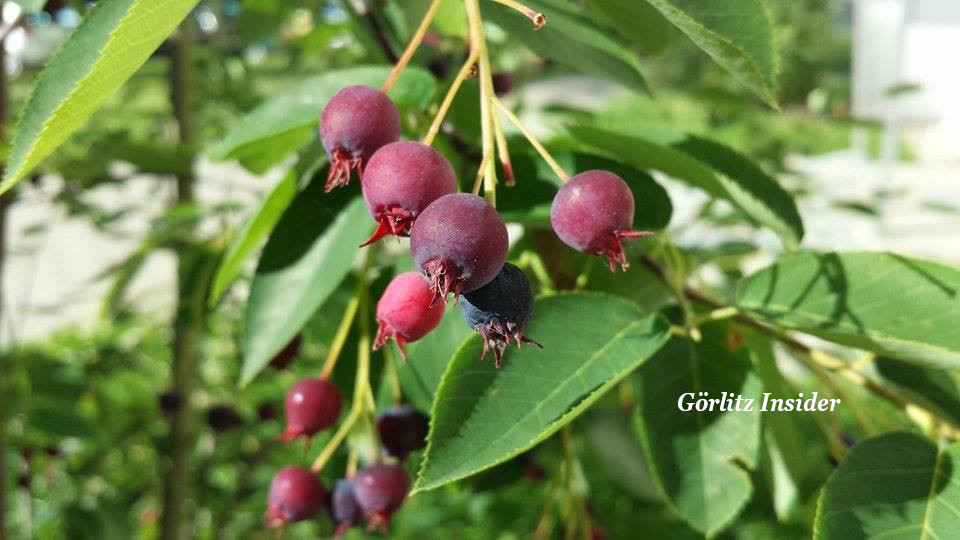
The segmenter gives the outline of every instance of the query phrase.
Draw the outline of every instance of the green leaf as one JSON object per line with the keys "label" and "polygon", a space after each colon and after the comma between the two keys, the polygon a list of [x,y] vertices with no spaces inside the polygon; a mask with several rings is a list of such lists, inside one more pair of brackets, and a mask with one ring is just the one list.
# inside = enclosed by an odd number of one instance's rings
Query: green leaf
{"label": "green leaf", "polygon": [[777,107],[776,82],[779,61],[774,39],[772,21],[761,0],[645,0],[660,12],[739,82],[755,93],[772,107]]}
{"label": "green leaf", "polygon": [[12,143],[0,192],[5,192],[62,143],[94,113],[108,96],[125,82],[147,59],[196,4],[198,0],[105,0],[99,2],[83,22],[71,35],[46,66],[27,104]]}
{"label": "green leaf", "polygon": [[949,371],[915,366],[893,359],[880,357],[875,360],[876,370],[883,378],[911,395],[912,399],[927,405],[949,419],[956,425],[960,425],[960,392],[955,378]]}
{"label": "green leaf", "polygon": [[626,132],[581,125],[567,128],[578,141],[611,158],[642,169],[655,169],[705,191],[712,196],[729,201],[751,220],[775,231],[789,248],[797,245],[804,235],[803,224],[794,200],[776,181],[746,157],[732,149],[709,139],[670,131],[646,129],[637,127]]}
{"label": "green leaf", "polygon": [[433,405],[427,451],[413,492],[429,490],[475,474],[507,460],[534,446],[577,416],[611,387],[648,358],[666,341],[668,334],[666,322],[656,316],[645,316],[635,304],[625,300],[597,294],[567,294],[542,298],[536,302],[533,318],[524,333],[543,344],[544,348],[526,347],[508,352],[501,370],[495,369],[491,358],[480,360],[482,341],[478,334],[471,337],[452,358],[441,381]]}
{"label": "green leaf", "polygon": [[663,17],[655,8],[645,2],[634,0],[586,0],[591,9],[588,14],[616,30],[625,38],[640,45],[646,50],[654,53],[662,51],[676,32],[670,22]]}
{"label": "green leaf", "polygon": [[931,441],[913,433],[893,432],[862,441],[854,447],[828,480],[820,496],[814,526],[814,537],[822,540],[841,539],[891,538],[942,539],[955,538],[960,530],[960,484],[954,476],[956,468],[960,469],[960,444],[953,443],[941,448]]}
{"label": "green leaf", "polygon": [[511,38],[524,45],[539,56],[547,58],[574,69],[621,83],[628,88],[639,91],[646,88],[638,60],[635,55],[621,44],[609,36],[609,32],[597,26],[580,12],[572,3],[562,3],[555,0],[525,0],[525,5],[546,15],[546,24],[539,30],[534,30],[530,20],[515,10],[499,5],[484,6],[483,14],[486,19],[504,28]]}
{"label": "green leaf", "polygon": [[[324,107],[331,97],[345,86],[357,84],[380,87],[390,70],[390,66],[368,66],[332,71],[304,80],[269,98],[239,121],[221,141],[207,151],[208,157],[215,161],[237,159],[255,171],[263,171],[309,141]],[[397,105],[419,109],[426,107],[435,92],[435,80],[429,73],[414,67],[407,67],[400,76],[388,94]]]}
{"label": "green leaf", "polygon": [[259,207],[232,240],[214,277],[208,302],[211,305],[216,303],[234,280],[239,276],[245,262],[260,245],[262,240],[270,233],[279,221],[284,211],[289,207],[297,192],[297,172],[291,169],[267,195]]}
{"label": "green leaf", "polygon": [[[726,324],[714,324],[702,328],[703,340],[697,344],[678,338],[673,339],[638,371],[640,379],[636,425],[653,473],[670,506],[695,529],[709,537],[728,527],[750,499],[754,489],[748,471],[756,467],[760,443],[760,413],[761,383],[753,373],[745,350],[731,352],[724,346]],[[725,391],[735,401],[737,395],[755,400],[751,411],[720,411],[718,406],[713,411],[679,410],[679,399],[686,393],[688,405],[696,399],[720,399]]]}
{"label": "green leaf", "polygon": [[[414,406],[421,410],[429,410],[438,386],[450,360],[473,330],[467,325],[459,306],[449,306],[438,327],[419,340],[406,346],[407,355],[409,360],[407,364],[398,366],[398,374],[404,395]],[[398,352],[394,357],[399,358]]]}
{"label": "green leaf", "polygon": [[787,256],[777,263],[743,280],[737,293],[737,306],[778,325],[799,330],[830,341],[930,367],[960,370],[960,271],[935,263],[887,253],[874,252],[821,253],[803,252]]}
{"label": "green leaf", "polygon": [[349,272],[359,246],[370,235],[373,227],[362,199],[351,194],[349,190],[338,190],[329,194],[323,193],[323,181],[315,181],[294,198],[270,236],[253,279],[246,315],[245,350],[241,380],[242,385],[249,383],[256,375],[294,336]]}

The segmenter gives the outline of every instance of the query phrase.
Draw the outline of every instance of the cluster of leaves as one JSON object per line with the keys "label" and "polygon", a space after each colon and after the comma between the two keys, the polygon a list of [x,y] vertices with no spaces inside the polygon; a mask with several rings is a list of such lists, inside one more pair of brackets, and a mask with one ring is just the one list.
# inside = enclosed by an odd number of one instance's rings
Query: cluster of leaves
{"label": "cluster of leaves", "polygon": [[[777,113],[779,60],[772,18],[760,0],[532,0],[525,3],[547,15],[548,25],[535,33],[518,13],[492,2],[483,4],[496,64],[533,84],[569,69],[618,84],[633,95],[596,113],[558,105],[547,109],[557,128],[548,146],[567,170],[608,169],[625,178],[637,199],[636,227],[659,231],[633,249],[631,272],[612,277],[591,258],[564,248],[549,230],[547,215],[558,181],[521,138],[511,139],[517,187],[501,189],[498,211],[522,230],[510,257],[534,277],[539,296],[528,330],[546,349],[510,350],[502,370],[478,361],[481,345],[452,308],[434,332],[408,348],[409,364],[397,370],[404,397],[432,416],[427,448],[417,460],[413,497],[397,516],[393,531],[399,537],[449,534],[438,523],[465,536],[490,537],[503,530],[550,535],[556,522],[601,524],[612,537],[631,537],[640,529],[654,536],[861,537],[884,534],[951,537],[960,529],[960,502],[951,468],[960,431],[960,393],[953,373],[960,367],[960,271],[940,264],[887,253],[817,253],[800,249],[805,229],[793,195],[768,172],[778,166],[767,145],[736,142]],[[317,14],[332,8],[323,2],[305,2],[297,9],[250,1],[228,34],[260,44],[266,34],[290,37],[283,62],[254,69],[223,39],[198,54],[195,66],[238,66],[198,71],[226,102],[200,105],[204,158],[235,161],[256,175],[277,168],[287,171],[239,230],[202,242],[198,250],[216,262],[208,279],[197,279],[209,313],[197,403],[228,402],[239,410],[244,426],[229,433],[204,432],[190,464],[200,471],[191,521],[200,533],[239,535],[260,526],[266,484],[277,465],[299,462],[306,448],[275,446],[276,421],[254,422],[259,406],[276,402],[296,376],[316,371],[354,289],[356,248],[373,229],[355,188],[322,194],[324,159],[313,125],[328,98],[346,84],[380,85],[390,65],[355,67],[352,53],[319,67],[307,59],[333,41],[334,24],[303,33],[287,27],[302,10]],[[16,446],[62,444],[69,458],[51,475],[70,473],[76,493],[57,489],[56,482],[31,481],[47,508],[33,528],[77,526],[127,537],[130,529],[155,527],[159,480],[153,475],[164,449],[164,422],[147,396],[162,392],[168,334],[117,320],[99,338],[15,353],[5,375],[4,421],[17,429]],[[6,191],[37,166],[54,166],[63,154],[41,162],[146,62],[124,92],[157,87],[163,40],[197,4],[196,0],[102,0],[41,75],[13,140],[2,186]],[[462,3],[446,1],[434,22],[435,44],[417,56],[390,90],[410,138],[422,134],[446,82],[419,66],[457,66],[466,46]],[[677,410],[677,398],[686,392],[733,393],[759,401],[814,391],[843,400],[840,411],[791,413]],[[389,1],[343,23],[363,59],[380,60],[406,38],[420,11]],[[726,81],[723,93],[668,92],[667,107],[642,94],[662,81],[645,70],[667,59],[675,46],[710,59]],[[479,164],[476,84],[468,81],[455,101],[436,145],[449,157],[467,190]],[[155,126],[112,134],[105,146],[128,142],[126,158],[143,172],[182,175],[194,148],[135,145],[162,131]],[[123,288],[148,252],[192,240],[178,224],[194,224],[208,212],[193,206],[173,208],[121,271],[107,305],[122,305]],[[693,219],[729,235],[725,242],[675,243],[670,192],[678,183],[702,193],[707,201]],[[372,293],[412,264],[402,251],[385,250],[375,260]],[[273,355],[302,330],[308,348],[291,372],[264,371]],[[772,239],[781,258],[746,277],[741,270]],[[340,389],[352,389],[353,365],[347,355],[333,374]],[[371,382],[383,404],[389,401],[388,379],[377,370]],[[718,108],[717,116],[686,123],[696,105]],[[260,102],[221,135],[220,119]],[[307,536],[329,528],[322,522],[297,525],[290,533]],[[236,92],[247,81],[262,89],[262,102]],[[792,333],[817,337],[828,351],[815,350]],[[7,468],[38,466],[5,456]],[[119,507],[129,519],[118,524],[107,518]],[[711,271],[722,276],[707,289],[701,277]],[[234,285],[249,277],[248,295]],[[372,365],[386,366],[381,351]],[[123,413],[97,424],[105,413]],[[848,439],[866,439],[849,450]]]}

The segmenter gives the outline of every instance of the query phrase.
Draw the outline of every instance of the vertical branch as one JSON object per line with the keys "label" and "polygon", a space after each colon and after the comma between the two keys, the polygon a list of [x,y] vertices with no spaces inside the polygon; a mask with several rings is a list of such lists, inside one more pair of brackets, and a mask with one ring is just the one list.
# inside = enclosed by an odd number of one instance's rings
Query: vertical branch
{"label": "vertical branch", "polygon": [[[6,454],[5,437],[6,424],[0,419],[0,538],[5,538],[6,528],[7,474],[4,466]],[[6,236],[6,212],[12,198],[12,191],[0,195],[0,331],[2,331],[2,318],[4,302],[3,293],[3,264],[5,260],[6,252],[5,240]],[[5,140],[9,98],[5,59],[5,39],[0,38],[0,140]],[[5,373],[4,356],[3,351],[0,349],[0,380],[8,380]],[[4,409],[2,389],[0,389],[0,410]],[[0,175],[2,175],[2,165],[0,165]]]}
{"label": "vertical branch", "polygon": [[[189,491],[189,477],[188,464],[194,437],[190,399],[194,386],[197,361],[197,345],[203,325],[204,312],[203,295],[191,292],[202,286],[203,280],[193,280],[194,263],[191,259],[189,241],[177,246],[178,266],[178,294],[174,325],[173,361],[172,370],[174,392],[180,397],[180,405],[171,418],[169,442],[169,454],[164,473],[163,512],[161,522],[161,539],[172,540],[182,537],[183,503]],[[196,142],[194,107],[194,69],[191,56],[192,42],[191,20],[187,19],[181,24],[175,38],[170,77],[173,107],[179,130],[179,141],[183,155],[192,165]],[[194,177],[191,171],[176,177],[177,204],[187,204],[194,201]]]}
{"label": "vertical branch", "polygon": [[482,142],[482,154],[485,160],[481,165],[483,176],[484,195],[491,205],[496,205],[496,186],[497,180],[495,162],[487,157],[494,154],[493,103],[494,95],[492,81],[491,63],[486,45],[482,18],[478,0],[465,0],[470,29],[471,51],[476,50],[478,54]]}

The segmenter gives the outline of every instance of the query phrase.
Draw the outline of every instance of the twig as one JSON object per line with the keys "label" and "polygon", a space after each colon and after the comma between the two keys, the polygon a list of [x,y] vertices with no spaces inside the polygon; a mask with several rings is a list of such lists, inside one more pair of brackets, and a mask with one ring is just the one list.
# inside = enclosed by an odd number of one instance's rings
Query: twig
{"label": "twig", "polygon": [[522,123],[518,117],[497,98],[493,98],[493,103],[515,126],[524,136],[537,151],[564,184],[569,180],[569,176],[557,162],[535,135]]}
{"label": "twig", "polygon": [[394,66],[381,89],[385,94],[392,86],[399,75],[407,65],[422,41],[443,0],[432,0],[432,1],[419,25],[401,56],[396,62]]}
{"label": "twig", "polygon": [[478,57],[478,51],[473,49],[465,62],[453,80],[436,114],[430,127],[422,140],[423,144],[427,145],[431,145],[441,126],[452,103],[462,84],[469,75]]}

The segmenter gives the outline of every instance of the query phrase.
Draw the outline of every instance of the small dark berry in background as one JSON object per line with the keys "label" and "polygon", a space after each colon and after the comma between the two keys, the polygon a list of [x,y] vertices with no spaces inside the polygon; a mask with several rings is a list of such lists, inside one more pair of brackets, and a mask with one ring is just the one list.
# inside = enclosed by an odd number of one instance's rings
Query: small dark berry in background
{"label": "small dark berry in background", "polygon": [[270,362],[269,365],[273,368],[280,370],[286,369],[298,355],[302,345],[302,336],[298,334],[279,352],[274,357]]}
{"label": "small dark berry in background", "polygon": [[270,403],[262,403],[258,408],[258,416],[261,421],[268,421],[275,420],[278,415],[276,407]]}
{"label": "small dark berry in background", "polygon": [[61,452],[59,447],[55,445],[47,445],[45,448],[45,453],[48,457],[52,458],[56,458],[60,456]]}
{"label": "small dark berry in background", "polygon": [[239,427],[243,425],[243,420],[239,415],[234,408],[226,405],[215,405],[208,410],[207,415],[207,421],[209,426],[215,431],[221,432],[230,430]]}
{"label": "small dark berry in background", "polygon": [[309,437],[320,431],[333,425],[340,414],[342,399],[340,391],[328,381],[318,378],[310,378],[299,381],[286,393],[285,404],[287,425],[281,439],[286,442],[300,436]]}
{"label": "small dark berry in background", "polygon": [[407,272],[398,275],[390,282],[377,304],[376,318],[378,323],[378,328],[374,345],[374,350],[384,346],[389,338],[394,338],[405,361],[407,360],[404,348],[405,344],[420,339],[435,328],[443,317],[445,305],[441,302],[433,302],[434,293],[423,278],[418,272]]}
{"label": "small dark berry in background", "polygon": [[617,263],[625,269],[629,266],[622,244],[623,239],[647,236],[652,232],[631,230],[634,216],[634,198],[628,186],[619,176],[606,171],[590,170],[579,174],[570,179],[558,192],[553,201],[551,209],[551,221],[553,229],[563,242],[579,251],[605,256],[608,260],[611,271],[615,272]]}
{"label": "small dark berry in background", "polygon": [[362,522],[363,512],[356,499],[353,484],[348,480],[342,479],[337,481],[333,490],[330,503],[330,510],[331,516],[335,525],[335,535],[339,538],[350,528],[358,525]]}
{"label": "small dark berry in background", "polygon": [[531,316],[533,309],[533,294],[528,280],[523,272],[513,264],[506,263],[500,273],[488,284],[474,291],[464,294],[461,304],[461,310],[469,326],[481,334],[484,338],[483,357],[492,348],[495,355],[497,369],[501,366],[504,351],[512,340],[518,347],[525,343],[541,347],[538,343],[524,335],[524,328]]}
{"label": "small dark berry in background", "polygon": [[501,96],[507,94],[513,89],[514,83],[514,76],[508,72],[497,72],[492,74],[492,83],[494,92],[497,96]]}
{"label": "small dark berry in background", "polygon": [[494,208],[483,198],[468,193],[456,193],[441,197],[428,206],[417,219],[411,232],[411,253],[421,273],[427,277],[437,300],[452,292],[456,299],[462,293],[473,291],[487,284],[498,274],[506,259],[508,240],[506,226]]}
{"label": "small dark berry in background", "polygon": [[373,155],[364,170],[362,190],[368,211],[378,225],[376,232],[362,245],[368,245],[388,235],[409,236],[410,230],[417,216],[435,200],[444,195],[455,193],[457,189],[456,175],[446,158],[431,147],[415,141],[399,141],[383,146]]}
{"label": "small dark berry in background", "polygon": [[427,66],[428,70],[438,79],[445,79],[450,73],[450,63],[444,58],[435,58],[428,63]]}
{"label": "small dark berry in background", "polygon": [[34,454],[34,448],[31,446],[25,446],[20,449],[21,456],[25,462],[29,462],[32,458]]}
{"label": "small dark berry in background", "polygon": [[162,412],[169,414],[173,413],[179,409],[182,404],[182,400],[177,392],[171,390],[162,393],[158,395],[158,403]]}
{"label": "small dark berry in background", "polygon": [[401,460],[405,459],[410,452],[424,448],[429,427],[429,417],[406,404],[392,407],[380,413],[377,418],[377,426],[381,444],[387,453]]}
{"label": "small dark berry in background", "polygon": [[310,470],[300,467],[288,467],[279,471],[272,480],[269,491],[266,517],[267,525],[273,527],[311,518],[316,515],[325,504],[327,496],[324,487]]}
{"label": "small dark berry in background", "polygon": [[20,488],[29,489],[31,485],[31,478],[28,474],[24,474],[19,477],[17,483]]}
{"label": "small dark berry in background", "polygon": [[368,467],[358,472],[353,481],[354,491],[357,502],[368,518],[368,529],[378,529],[384,532],[388,529],[390,516],[399,508],[406,496],[409,489],[409,480],[406,473],[402,467],[394,465],[377,464]]}
{"label": "small dark berry in background", "polygon": [[321,139],[330,159],[330,166],[325,188],[329,192],[334,188],[348,183],[351,173],[354,169],[362,176],[363,167],[373,154],[381,147],[398,139],[400,132],[400,119],[396,108],[390,99],[379,90],[363,85],[346,86],[332,97],[325,107],[320,119],[319,130]]}

